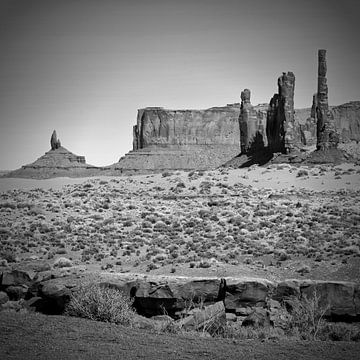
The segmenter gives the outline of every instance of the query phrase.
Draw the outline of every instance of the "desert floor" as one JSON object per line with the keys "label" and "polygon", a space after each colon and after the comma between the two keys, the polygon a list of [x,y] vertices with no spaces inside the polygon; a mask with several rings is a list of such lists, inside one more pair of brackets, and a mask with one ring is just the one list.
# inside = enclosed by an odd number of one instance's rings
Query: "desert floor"
{"label": "desert floor", "polygon": [[223,339],[205,338],[191,336],[155,334],[148,331],[131,329],[116,325],[69,317],[55,316],[47,316],[39,314],[30,314],[6,313],[2,312],[0,316],[0,359],[62,359],[120,359],[124,360],[133,359],[165,360],[172,359],[188,360],[193,359],[238,359],[250,360],[254,359],[271,360],[276,359],[280,360],[297,359],[305,360],[316,359],[320,360],[345,359],[349,360],[358,359],[360,348],[360,343],[308,341],[282,340],[265,341],[253,340],[232,341]]}
{"label": "desert floor", "polygon": [[94,271],[127,272],[197,276],[237,276],[260,277],[272,280],[287,278],[301,278],[360,281],[360,167],[348,164],[334,167],[325,165],[310,167],[296,167],[286,164],[235,170],[224,169],[202,172],[166,172],[162,174],[77,179],[61,178],[45,180],[13,179],[0,179],[0,240],[3,257],[9,262],[45,262],[52,267],[60,257],[68,258],[75,269]]}
{"label": "desert floor", "polygon": [[[202,172],[165,172],[161,174],[78,179],[61,178],[46,180],[0,179],[0,270],[9,266],[33,266],[56,271],[79,278],[85,273],[111,272],[200,276],[235,276],[258,277],[276,280],[287,278],[300,278],[360,281],[360,167],[346,164],[339,166],[294,167],[290,165],[276,165],[236,170],[226,169]],[[36,358],[41,359],[107,358],[136,359],[233,359],[356,359],[359,353],[359,343],[338,343],[278,340],[262,342],[257,340],[235,341],[157,334],[74,318],[1,312],[0,317],[0,359]],[[56,268],[60,261],[70,266]]]}

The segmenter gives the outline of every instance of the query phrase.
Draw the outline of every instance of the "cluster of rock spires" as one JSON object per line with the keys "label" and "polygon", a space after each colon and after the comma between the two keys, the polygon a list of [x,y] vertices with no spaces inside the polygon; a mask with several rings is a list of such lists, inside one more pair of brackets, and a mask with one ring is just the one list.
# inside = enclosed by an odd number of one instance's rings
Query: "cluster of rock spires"
{"label": "cluster of rock spires", "polygon": [[[13,177],[37,177],[111,175],[142,173],[167,170],[206,170],[223,166],[245,166],[251,164],[249,157],[264,163],[270,160],[275,152],[289,157],[282,157],[281,161],[304,161],[304,156],[300,154],[304,147],[316,144],[317,151],[311,156],[319,162],[329,162],[333,160],[328,152],[337,151],[339,144],[353,141],[360,142],[360,102],[352,102],[333,107],[329,107],[328,100],[326,50],[318,50],[318,86],[311,109],[294,109],[295,76],[293,72],[284,72],[278,79],[278,91],[271,99],[269,104],[252,105],[250,99],[251,93],[248,88],[241,92],[241,103],[229,104],[224,107],[216,107],[205,110],[167,110],[160,107],[150,107],[138,110],[137,122],[133,129],[133,149],[116,163],[107,167],[96,167],[85,163],[85,158],[74,154],[62,147],[55,130],[51,137],[51,150],[34,162],[6,175]],[[261,161],[253,155],[260,153],[265,155]]]}

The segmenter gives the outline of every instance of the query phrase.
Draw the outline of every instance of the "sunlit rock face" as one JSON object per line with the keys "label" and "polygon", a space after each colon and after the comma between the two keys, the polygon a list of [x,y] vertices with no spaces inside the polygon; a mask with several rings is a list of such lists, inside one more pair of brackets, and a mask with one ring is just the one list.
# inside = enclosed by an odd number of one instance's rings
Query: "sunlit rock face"
{"label": "sunlit rock face", "polygon": [[156,107],[151,107],[138,110],[137,124],[133,127],[133,150],[120,160],[115,166],[118,170],[140,172],[168,169],[211,169],[219,166],[240,153],[240,132],[238,119],[240,111],[240,104],[230,104],[223,107],[215,107],[204,110],[168,110]]}

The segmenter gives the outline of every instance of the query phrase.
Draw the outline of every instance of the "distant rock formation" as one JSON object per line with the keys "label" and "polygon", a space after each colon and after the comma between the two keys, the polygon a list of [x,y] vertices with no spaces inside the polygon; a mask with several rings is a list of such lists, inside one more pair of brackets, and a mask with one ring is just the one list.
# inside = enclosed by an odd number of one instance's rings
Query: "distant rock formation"
{"label": "distant rock formation", "polygon": [[216,107],[204,110],[168,110],[157,107],[150,107],[138,110],[137,123],[133,129],[133,150],[127,154],[112,166],[112,170],[121,173],[131,173],[181,169],[187,170],[192,169],[209,169],[218,167],[231,158],[240,153],[239,104],[230,104],[224,107]]}
{"label": "distant rock formation", "polygon": [[311,115],[315,117],[317,121],[317,150],[324,150],[336,148],[339,142],[339,137],[336,131],[334,120],[329,110],[328,99],[328,90],[326,74],[327,74],[326,51],[327,50],[321,49],[318,52],[318,85],[317,94],[313,98],[312,114]]}
{"label": "distant rock formation", "polygon": [[51,137],[50,143],[51,145],[51,150],[47,152],[33,163],[23,166],[19,169],[10,172],[5,175],[7,177],[35,178],[40,179],[63,176],[70,177],[79,177],[96,175],[101,172],[101,168],[86,164],[84,156],[79,156],[74,154],[62,146],[60,142],[57,138],[56,131],[54,131]]}
{"label": "distant rock formation", "polygon": [[280,152],[287,153],[293,150],[297,137],[296,134],[294,112],[294,99],[295,77],[292,72],[283,73],[278,79],[278,93],[274,95],[270,101],[269,108],[267,116],[266,129],[269,151],[274,152]]}
{"label": "distant rock formation", "polygon": [[240,133],[241,153],[246,154],[263,148],[267,146],[266,127],[266,113],[257,107],[252,106],[250,99],[251,93],[249,89],[245,89],[241,93],[241,103],[239,119]]}
{"label": "distant rock formation", "polygon": [[53,150],[57,149],[61,147],[61,144],[60,139],[57,139],[57,135],[55,130],[54,130],[51,137],[50,142],[51,146],[51,150]]}

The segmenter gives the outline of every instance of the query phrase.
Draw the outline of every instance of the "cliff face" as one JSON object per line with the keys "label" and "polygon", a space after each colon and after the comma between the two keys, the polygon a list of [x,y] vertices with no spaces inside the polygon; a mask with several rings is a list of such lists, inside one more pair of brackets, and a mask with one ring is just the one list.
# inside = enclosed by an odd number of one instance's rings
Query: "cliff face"
{"label": "cliff face", "polygon": [[134,150],[142,149],[153,146],[158,146],[163,147],[177,145],[221,145],[240,146],[240,137],[238,121],[239,106],[232,105],[221,108],[213,108],[205,110],[167,110],[160,108],[149,108],[138,110],[137,124],[134,128]]}
{"label": "cliff face", "polygon": [[166,110],[162,108],[145,108],[138,111],[137,123],[133,129],[133,150],[127,154],[111,167],[114,171],[129,173],[182,169],[186,170],[195,169],[211,169],[219,166],[240,153],[240,130],[238,121],[240,110],[240,104],[230,104],[224,107],[216,107],[204,110]]}
{"label": "cliff face", "polygon": [[[317,144],[316,119],[312,116],[310,108],[292,111],[292,106],[294,78],[285,73],[286,79],[281,78],[279,92],[271,104],[251,105],[250,100],[250,94],[243,94],[243,105],[241,110],[241,104],[233,104],[222,107],[216,107],[205,110],[168,110],[161,108],[146,108],[138,111],[137,123],[134,127],[133,149],[110,168],[115,173],[143,173],[157,171],[183,169],[212,169],[222,165],[241,153],[257,146],[259,138],[262,145],[271,145],[274,150],[283,151],[293,146],[312,145]],[[360,141],[360,102],[352,102],[338,106],[329,107],[329,115],[333,120],[341,142]]]}
{"label": "cliff face", "polygon": [[[329,106],[327,115],[333,123],[337,134],[338,134],[340,143],[345,143],[353,141],[360,141],[360,100],[351,102],[336,106]],[[295,110],[295,129],[301,137],[301,142],[305,145],[313,145],[317,143],[316,126],[317,128],[316,120],[317,122],[314,106],[311,108]]]}

